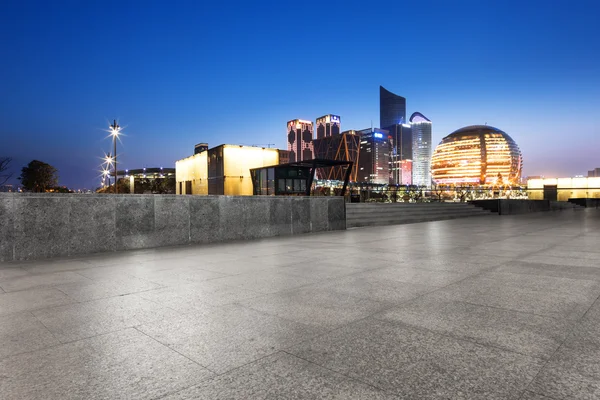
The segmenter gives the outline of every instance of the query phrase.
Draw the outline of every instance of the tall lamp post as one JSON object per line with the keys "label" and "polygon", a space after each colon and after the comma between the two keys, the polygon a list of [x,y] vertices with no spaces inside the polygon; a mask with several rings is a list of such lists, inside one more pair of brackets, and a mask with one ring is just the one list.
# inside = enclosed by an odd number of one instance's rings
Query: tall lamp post
{"label": "tall lamp post", "polygon": [[114,120],[113,125],[110,126],[110,133],[113,138],[114,154],[114,166],[115,188],[115,194],[119,193],[118,192],[117,184],[118,180],[117,171],[117,154],[116,149],[117,143],[117,139],[120,132],[120,127],[116,122],[116,120]]}

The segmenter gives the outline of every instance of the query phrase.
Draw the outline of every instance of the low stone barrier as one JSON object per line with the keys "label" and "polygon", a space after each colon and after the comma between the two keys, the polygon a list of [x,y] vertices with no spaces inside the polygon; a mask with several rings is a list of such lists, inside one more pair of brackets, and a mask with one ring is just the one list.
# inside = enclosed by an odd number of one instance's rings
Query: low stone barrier
{"label": "low stone barrier", "polygon": [[501,215],[506,215],[523,214],[536,212],[549,211],[568,209],[572,209],[574,205],[567,202],[558,202],[546,200],[497,199],[492,199],[488,200],[478,200],[470,201],[471,204]]}
{"label": "low stone barrier", "polygon": [[322,231],[346,229],[345,206],[343,197],[221,196],[79,194],[40,194],[0,193],[0,261],[24,260],[176,245],[215,242],[240,239],[248,239]]}

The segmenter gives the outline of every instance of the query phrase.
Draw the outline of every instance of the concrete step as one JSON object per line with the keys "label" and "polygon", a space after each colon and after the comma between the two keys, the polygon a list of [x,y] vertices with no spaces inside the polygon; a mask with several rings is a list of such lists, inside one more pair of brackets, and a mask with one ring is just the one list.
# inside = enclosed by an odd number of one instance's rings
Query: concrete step
{"label": "concrete step", "polygon": [[412,216],[399,219],[375,220],[363,220],[347,221],[347,228],[363,227],[370,226],[376,226],[395,225],[416,223],[438,221],[472,217],[496,215],[496,214],[487,213],[483,214],[457,215],[443,215],[426,217],[428,216]]}
{"label": "concrete step", "polygon": [[434,214],[461,213],[475,213],[484,212],[489,213],[489,211],[481,209],[476,208],[460,209],[427,209],[419,208],[421,209],[399,210],[380,211],[366,210],[346,210],[347,216],[361,216],[386,215],[398,215],[421,214],[429,214],[436,215]]}
{"label": "concrete step", "polygon": [[346,215],[347,227],[355,227],[400,224],[434,221],[469,217],[474,216],[492,215],[489,211],[483,209],[467,203],[385,203],[381,204],[373,203],[362,203],[360,204],[347,204],[346,211]]}

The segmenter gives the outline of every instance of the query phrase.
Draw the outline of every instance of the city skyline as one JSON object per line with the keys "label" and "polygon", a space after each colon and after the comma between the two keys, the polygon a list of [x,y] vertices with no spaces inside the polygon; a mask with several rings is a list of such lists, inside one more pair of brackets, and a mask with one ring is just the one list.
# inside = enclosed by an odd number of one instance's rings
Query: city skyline
{"label": "city skyline", "polygon": [[[116,118],[126,133],[118,147],[120,168],[173,167],[176,160],[189,156],[195,143],[206,142],[212,147],[225,143],[254,144],[286,148],[282,125],[291,118],[315,119],[330,112],[344,119],[344,130],[379,126],[379,85],[407,99],[407,111],[420,111],[433,121],[432,148],[454,130],[471,125],[492,125],[508,133],[520,146],[525,161],[523,175],[567,176],[582,175],[599,166],[600,120],[595,111],[599,105],[600,29],[593,20],[600,7],[591,0],[564,7],[512,2],[490,5],[469,2],[448,4],[435,3],[428,10],[427,24],[407,18],[399,31],[389,23],[399,15],[418,15],[423,6],[399,3],[364,5],[352,2],[335,6],[338,25],[315,25],[307,18],[308,30],[290,30],[287,17],[310,15],[316,4],[293,5],[265,3],[226,5],[182,4],[172,7],[158,2],[142,9],[134,3],[119,3],[117,19],[109,3],[93,4],[7,1],[0,8],[7,22],[1,28],[3,53],[11,56],[0,68],[6,79],[0,112],[0,156],[12,157],[13,184],[23,165],[36,158],[58,168],[61,186],[97,188],[101,155],[112,148],[104,130]],[[325,66],[314,57],[301,57],[304,50],[330,43],[338,61]],[[370,32],[343,29],[370,17],[378,19],[378,29]],[[498,28],[474,33],[470,27],[482,20]],[[388,55],[370,62],[360,62],[364,54]],[[241,120],[243,129],[231,129],[231,120]]]}

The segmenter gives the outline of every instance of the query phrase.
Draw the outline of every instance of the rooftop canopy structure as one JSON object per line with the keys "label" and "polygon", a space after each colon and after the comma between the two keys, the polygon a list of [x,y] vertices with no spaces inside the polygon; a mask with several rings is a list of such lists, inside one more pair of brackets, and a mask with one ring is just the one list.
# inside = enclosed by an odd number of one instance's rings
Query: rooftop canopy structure
{"label": "rooftop canopy structure", "polygon": [[345,193],[352,169],[353,161],[346,161],[322,159],[314,159],[302,161],[250,169],[253,186],[253,195],[303,195],[310,196],[311,190],[315,175],[316,170],[322,168],[328,168],[346,166],[343,187],[341,193],[342,197]]}

